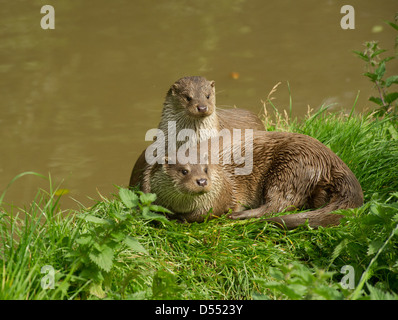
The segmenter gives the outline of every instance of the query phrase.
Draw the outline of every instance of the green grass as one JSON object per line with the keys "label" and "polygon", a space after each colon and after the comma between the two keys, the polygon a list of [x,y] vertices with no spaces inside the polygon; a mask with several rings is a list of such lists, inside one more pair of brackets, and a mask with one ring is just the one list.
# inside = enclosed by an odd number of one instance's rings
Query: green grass
{"label": "green grass", "polygon": [[[273,299],[398,299],[398,121],[392,117],[378,118],[353,114],[332,113],[322,110],[300,121],[293,120],[276,113],[265,121],[268,130],[294,131],[310,135],[320,140],[340,156],[358,177],[365,193],[365,205],[360,208],[341,211],[346,216],[340,226],[313,230],[306,226],[290,231],[281,230],[261,219],[230,221],[224,217],[199,224],[183,224],[168,221],[154,212],[160,209],[152,205],[154,197],[121,189],[113,197],[104,198],[91,208],[65,212],[59,211],[58,198],[50,183],[50,192],[41,191],[26,209],[0,209],[0,299]],[[340,269],[348,264],[355,271],[355,288],[342,289],[340,282],[344,275]],[[55,272],[53,289],[47,287],[50,274],[41,273],[43,266],[51,266]]]}

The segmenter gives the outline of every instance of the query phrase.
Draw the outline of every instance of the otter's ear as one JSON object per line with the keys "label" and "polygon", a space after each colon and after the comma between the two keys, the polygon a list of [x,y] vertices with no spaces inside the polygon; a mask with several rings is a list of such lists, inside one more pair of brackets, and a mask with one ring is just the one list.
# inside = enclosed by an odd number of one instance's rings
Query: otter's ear
{"label": "otter's ear", "polygon": [[211,87],[213,87],[214,89],[215,85],[215,81],[213,80],[211,81],[210,82]]}
{"label": "otter's ear", "polygon": [[170,93],[174,95],[175,94],[178,92],[179,87],[178,83],[174,83],[171,87],[169,91]]}

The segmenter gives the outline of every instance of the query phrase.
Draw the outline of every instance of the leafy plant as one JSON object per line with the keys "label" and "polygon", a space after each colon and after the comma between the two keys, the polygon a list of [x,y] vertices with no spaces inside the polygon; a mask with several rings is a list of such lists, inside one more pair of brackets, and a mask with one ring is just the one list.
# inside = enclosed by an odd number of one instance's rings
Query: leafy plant
{"label": "leafy plant", "polygon": [[[365,295],[365,283],[371,294],[373,292],[368,287],[378,286],[379,292],[382,288],[384,293],[388,290],[394,292],[398,292],[398,256],[397,252],[398,244],[398,192],[392,194],[385,202],[381,202],[376,195],[367,205],[366,214],[354,217],[347,217],[350,225],[350,233],[344,232],[344,239],[336,246],[332,255],[331,265],[338,256],[344,264],[356,265],[356,271],[361,275],[354,291],[351,296],[352,300],[361,298]],[[362,257],[358,265],[358,257]],[[394,295],[396,299],[398,296]]]}
{"label": "leafy plant", "polygon": [[77,218],[81,219],[85,223],[80,225],[81,231],[74,241],[76,245],[69,253],[67,257],[74,263],[78,265],[79,276],[85,279],[92,279],[89,292],[101,298],[105,297],[105,292],[102,285],[109,286],[110,280],[110,273],[119,254],[126,248],[142,254],[148,254],[148,251],[142,246],[138,240],[130,236],[130,228],[133,224],[133,220],[140,216],[144,219],[153,220],[158,220],[164,222],[168,221],[164,216],[154,213],[153,210],[167,212],[168,210],[152,204],[156,197],[154,194],[146,194],[125,189],[119,189],[119,195],[122,201],[115,204],[112,209],[105,212],[91,208],[90,211],[78,214]]}
{"label": "leafy plant", "polygon": [[163,270],[159,270],[153,277],[152,290],[152,299],[159,300],[182,299],[185,288],[183,285],[178,284],[177,277],[171,273],[167,271]]}
{"label": "leafy plant", "polygon": [[[322,299],[331,300],[335,300],[344,299],[344,298],[348,291],[344,289],[337,283],[332,280],[334,272],[327,272],[321,269],[316,269],[314,271],[301,263],[295,261],[287,265],[280,265],[277,267],[269,267],[269,276],[275,280],[269,281],[262,279],[255,279],[255,281],[262,283],[262,287],[274,291],[274,294],[281,298],[295,300],[318,300]],[[254,297],[258,299],[265,298],[263,295],[255,294]]]}
{"label": "leafy plant", "polygon": [[[386,67],[386,63],[396,57],[390,56],[385,58],[381,58],[381,54],[388,51],[380,48],[377,41],[365,42],[365,49],[362,51],[354,51],[357,56],[365,61],[367,71],[363,74],[367,77],[374,83],[376,88],[378,91],[378,97],[372,96],[368,99],[380,106],[379,111],[380,114],[389,113],[397,114],[397,106],[398,92],[388,92],[389,88],[394,84],[398,84],[398,75],[393,75],[385,79]],[[391,22],[386,23],[398,31],[398,24]],[[396,23],[398,20],[398,14],[395,18]],[[397,47],[398,41],[396,39],[395,47]]]}
{"label": "leafy plant", "polygon": [[156,199],[156,194],[148,193],[146,194],[140,191],[134,191],[127,189],[120,189],[119,194],[121,200],[128,209],[133,209],[135,215],[144,218],[142,219],[157,220],[166,223],[170,221],[163,215],[155,213],[160,212],[168,214],[174,214],[167,209],[157,205],[152,204]]}
{"label": "leafy plant", "polygon": [[[295,260],[287,265],[279,263],[269,268],[267,277],[260,277],[252,279],[259,285],[258,291],[252,295],[254,299],[267,299],[271,297],[294,300],[299,299],[315,300],[322,299],[332,300],[339,299],[398,299],[398,256],[397,252],[398,242],[398,193],[394,193],[386,202],[382,202],[376,197],[363,207],[355,210],[344,212],[346,217],[339,228],[319,229],[316,234],[312,231],[294,231],[289,238],[296,246],[296,255],[304,248],[308,256],[303,255],[302,259],[309,259],[311,267]],[[339,285],[342,278],[341,270],[343,266],[352,266],[355,277],[352,290]],[[328,251],[334,247],[333,252]]]}
{"label": "leafy plant", "polygon": [[[398,20],[398,13],[396,13],[395,18],[395,23],[388,21],[386,21],[386,23],[396,30],[398,31],[398,24],[397,26]],[[395,39],[395,42],[394,47],[397,53],[398,47],[398,34]]]}

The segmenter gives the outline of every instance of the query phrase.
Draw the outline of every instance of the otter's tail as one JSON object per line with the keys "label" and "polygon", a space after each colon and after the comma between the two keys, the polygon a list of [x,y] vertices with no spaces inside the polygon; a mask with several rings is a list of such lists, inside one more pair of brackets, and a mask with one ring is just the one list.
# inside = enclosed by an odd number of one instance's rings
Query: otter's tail
{"label": "otter's tail", "polygon": [[343,216],[339,214],[331,212],[341,209],[346,209],[358,207],[362,205],[363,201],[361,197],[357,197],[356,201],[343,199],[335,195],[327,205],[319,209],[312,211],[286,215],[269,218],[265,220],[276,223],[280,228],[293,229],[299,226],[305,224],[308,220],[308,225],[313,228],[317,228],[320,226],[325,227],[339,225],[340,220]]}
{"label": "otter's tail", "polygon": [[316,228],[320,226],[324,227],[338,225],[343,215],[331,212],[341,209],[357,208],[363,205],[363,193],[360,184],[348,167],[346,169],[349,173],[343,176],[335,187],[335,192],[326,206],[312,211],[269,218],[266,220],[277,223],[279,227],[283,228],[292,229],[304,224],[308,221],[309,226]]}

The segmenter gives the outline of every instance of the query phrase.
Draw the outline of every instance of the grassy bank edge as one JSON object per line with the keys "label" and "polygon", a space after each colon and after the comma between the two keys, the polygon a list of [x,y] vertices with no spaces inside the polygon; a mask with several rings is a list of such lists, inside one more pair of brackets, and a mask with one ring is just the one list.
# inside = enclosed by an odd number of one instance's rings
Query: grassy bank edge
{"label": "grassy bank edge", "polygon": [[[121,188],[113,198],[103,198],[92,207],[74,211],[59,211],[59,198],[50,182],[50,192],[40,191],[27,209],[0,210],[0,299],[262,299],[397,299],[398,283],[397,227],[398,223],[398,121],[393,117],[375,118],[371,115],[346,114],[342,112],[329,113],[326,107],[321,110],[301,121],[277,112],[268,113],[264,121],[268,130],[292,131],[311,135],[329,147],[343,159],[358,178],[364,191],[366,203],[362,208],[342,211],[346,217],[339,227],[311,230],[307,225],[292,231],[280,230],[260,219],[232,222],[224,217],[201,224],[181,224],[166,221],[152,204],[154,196],[131,192]],[[342,272],[344,266],[349,266],[353,272],[353,280]],[[342,281],[349,285],[343,289]]]}

